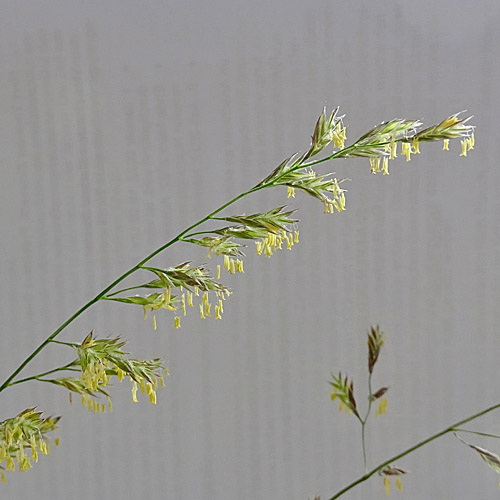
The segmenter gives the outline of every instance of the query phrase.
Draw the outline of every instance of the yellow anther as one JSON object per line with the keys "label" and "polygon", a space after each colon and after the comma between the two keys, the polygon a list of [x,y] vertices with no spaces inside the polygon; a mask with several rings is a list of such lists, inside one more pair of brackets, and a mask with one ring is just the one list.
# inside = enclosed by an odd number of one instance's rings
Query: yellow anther
{"label": "yellow anther", "polygon": [[384,156],[382,164],[382,169],[383,175],[389,175],[388,167],[389,159],[387,156]]}
{"label": "yellow anther", "polygon": [[25,455],[23,456],[22,456],[20,461],[19,462],[19,469],[20,471],[24,471],[29,469],[31,468],[31,464],[27,456]]}
{"label": "yellow anther", "polygon": [[215,319],[222,319],[222,317],[220,313],[220,308],[217,304],[215,307],[215,311],[216,315]]}
{"label": "yellow anther", "polygon": [[149,381],[147,384],[147,394],[151,403],[154,404],[156,404],[157,400],[156,399],[156,393],[151,383]]}
{"label": "yellow anther", "polygon": [[384,483],[386,494],[389,495],[390,493],[390,478],[388,477],[384,477]]}
{"label": "yellow anther", "polygon": [[42,439],[40,439],[38,445],[39,443],[39,448],[43,455],[48,455],[49,451],[48,450],[47,443]]}
{"label": "yellow anther", "polygon": [[396,483],[395,481],[396,486],[399,491],[402,491],[402,483],[400,478],[399,475],[396,479]]}
{"label": "yellow anther", "polygon": [[345,210],[345,203],[346,205],[345,197],[344,193],[341,193],[341,194],[337,201],[338,201],[338,205],[340,208],[339,212]]}
{"label": "yellow anther", "polygon": [[38,455],[37,448],[36,439],[34,435],[32,435],[30,439],[30,443],[31,453],[32,457],[36,464],[37,461],[38,463]]}
{"label": "yellow anther", "polygon": [[185,294],[183,293],[181,297],[181,305],[182,311],[184,316],[186,316],[186,307]]}
{"label": "yellow anther", "polygon": [[443,148],[441,149],[446,150],[448,151],[449,149],[449,144],[450,140],[448,139],[444,139],[443,142]]}
{"label": "yellow anther", "polygon": [[410,144],[406,142],[403,142],[402,145],[402,154],[406,155],[406,162],[411,161],[411,157],[412,149]]}
{"label": "yellow anther", "polygon": [[220,280],[221,274],[221,265],[219,265],[221,264],[217,265],[217,280]]}
{"label": "yellow anther", "polygon": [[390,159],[395,159],[397,156],[397,143],[395,142],[391,142],[390,145]]}
{"label": "yellow anther", "polygon": [[211,305],[212,304],[209,303],[205,304],[205,316],[211,317]]}
{"label": "yellow anther", "polygon": [[274,250],[276,250],[278,245],[278,235],[274,233],[271,233],[270,235],[270,239]]}
{"label": "yellow anther", "polygon": [[468,145],[467,139],[463,139],[461,142],[462,149],[461,150],[460,156],[462,156],[466,157],[467,155],[467,143]]}
{"label": "yellow anther", "polygon": [[375,413],[375,415],[376,417],[380,415],[385,415],[387,409],[388,403],[386,398],[382,398],[379,402],[378,408]]}
{"label": "yellow anther", "polygon": [[180,317],[176,316],[178,317],[174,317],[174,328],[180,328],[181,324],[180,326]]}

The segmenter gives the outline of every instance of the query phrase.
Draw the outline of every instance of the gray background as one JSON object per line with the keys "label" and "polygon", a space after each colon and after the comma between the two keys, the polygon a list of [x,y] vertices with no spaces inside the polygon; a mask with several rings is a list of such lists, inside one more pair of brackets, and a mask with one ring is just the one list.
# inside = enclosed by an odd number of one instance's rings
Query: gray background
{"label": "gray background", "polygon": [[[369,462],[373,465],[458,419],[500,400],[498,323],[500,318],[498,112],[500,4],[496,0],[466,1],[239,1],[1,1],[0,6],[0,205],[1,255],[0,259],[1,375],[2,380],[55,328],[118,275],[194,221],[263,178],[286,156],[306,146],[321,107],[341,105],[351,141],[380,121],[396,117],[419,118],[430,124],[465,108],[476,117],[476,150],[460,159],[458,141],[447,154],[437,144],[422,147],[423,153],[409,162],[391,162],[391,176],[370,176],[368,160],[337,161],[319,170],[350,178],[346,213],[324,217],[321,204],[300,194],[290,205],[299,209],[301,244],[268,260],[249,251],[244,274],[225,280],[235,292],[226,304],[223,322],[201,321],[194,312],[174,331],[169,313],[158,314],[159,331],[143,320],[140,307],[99,303],[69,327],[60,339],[79,341],[92,329],[102,336],[119,334],[130,340],[129,350],[139,357],[164,356],[172,374],[156,405],[131,403],[128,385],[113,390],[114,413],[90,414],[78,404],[69,406],[67,392],[32,382],[1,393],[0,421],[34,404],[50,414],[62,414],[61,445],[26,474],[9,474],[1,498],[80,499],[286,499],[327,498],[362,472],[358,425],[329,401],[328,373],[342,369],[354,377],[360,401],[364,398],[367,328],[379,322],[389,337],[373,383],[390,385],[388,414],[368,424]],[[399,498],[498,498],[497,477],[473,452],[448,436],[397,464],[410,470]],[[276,188],[244,200],[230,213],[249,213],[287,203],[285,190]],[[207,262],[204,251],[177,245],[154,261],[167,267],[184,261]],[[67,360],[67,351],[55,345],[26,369],[27,376]],[[381,479],[376,477],[345,496],[352,499],[385,498]],[[474,429],[500,433],[499,414],[478,421]],[[476,439],[476,443],[499,452],[499,442]]]}

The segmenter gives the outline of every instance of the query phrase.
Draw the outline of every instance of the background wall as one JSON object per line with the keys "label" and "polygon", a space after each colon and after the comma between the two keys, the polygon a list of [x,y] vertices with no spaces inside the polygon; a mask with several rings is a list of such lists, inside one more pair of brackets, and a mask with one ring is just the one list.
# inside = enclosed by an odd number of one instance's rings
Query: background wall
{"label": "background wall", "polygon": [[[61,339],[79,341],[92,329],[102,336],[119,334],[130,340],[129,350],[139,357],[164,356],[172,374],[156,405],[132,404],[127,386],[113,389],[114,413],[89,414],[78,403],[70,407],[66,392],[32,383],[2,393],[0,421],[34,405],[50,414],[61,414],[61,445],[29,472],[9,475],[1,498],[80,499],[95,498],[242,499],[305,499],[319,493],[325,499],[362,473],[359,428],[328,399],[330,371],[347,370],[362,398],[366,371],[366,331],[378,322],[388,336],[374,383],[390,385],[388,414],[368,425],[369,462],[373,465],[460,418],[499,400],[498,335],[500,287],[499,170],[497,155],[500,5],[496,0],[464,1],[238,1],[17,1],[2,0],[0,22],[0,256],[1,378],[5,379],[48,334],[113,279],[192,222],[266,176],[287,155],[306,146],[321,107],[341,105],[351,141],[380,121],[396,117],[419,118],[430,124],[467,107],[477,127],[476,148],[467,159],[460,158],[458,141],[447,154],[437,145],[424,146],[421,156],[391,163],[391,176],[371,176],[367,159],[338,161],[323,168],[350,179],[346,213],[326,217],[320,203],[299,194],[290,206],[299,209],[301,244],[268,260],[249,253],[244,274],[225,281],[234,289],[222,322],[204,321],[192,314],[174,331],[169,313],[158,315],[159,330],[154,332],[138,307],[99,303],[69,327]],[[473,452],[448,436],[397,464],[410,470],[399,498],[498,498],[497,478]],[[283,189],[249,197],[230,213],[249,213],[287,203]],[[167,267],[188,259],[206,263],[204,251],[178,245],[154,261]],[[26,375],[47,369],[69,356],[54,346],[27,368]],[[385,498],[381,479],[376,477],[351,492],[346,498]],[[498,414],[479,421],[472,428],[500,433]],[[478,439],[474,442],[498,452],[499,442]]]}

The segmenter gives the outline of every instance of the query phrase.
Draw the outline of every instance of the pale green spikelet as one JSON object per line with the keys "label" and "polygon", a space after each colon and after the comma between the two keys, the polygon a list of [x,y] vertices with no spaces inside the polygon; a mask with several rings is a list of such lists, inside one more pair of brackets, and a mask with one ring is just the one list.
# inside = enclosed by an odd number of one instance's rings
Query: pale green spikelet
{"label": "pale green spikelet", "polygon": [[[57,429],[57,423],[61,417],[42,417],[42,412],[37,412],[35,408],[29,408],[20,413],[16,416],[0,422],[0,469],[2,482],[6,482],[5,475],[5,471],[26,471],[32,467],[31,459],[34,463],[38,462],[39,452],[46,455],[50,454],[47,434]],[[30,449],[31,460],[25,451]]]}

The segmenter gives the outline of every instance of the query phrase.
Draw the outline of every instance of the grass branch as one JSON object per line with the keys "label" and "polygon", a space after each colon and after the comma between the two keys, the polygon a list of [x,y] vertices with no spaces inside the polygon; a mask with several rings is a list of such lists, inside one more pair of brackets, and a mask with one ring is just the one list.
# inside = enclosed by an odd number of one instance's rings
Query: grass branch
{"label": "grass branch", "polygon": [[340,490],[328,500],[335,500],[339,498],[359,484],[363,483],[383,468],[406,456],[441,437],[449,433],[456,432],[459,427],[480,417],[495,410],[500,408],[500,403],[498,403],[455,423],[434,434],[381,463],[371,470],[358,478]]}

